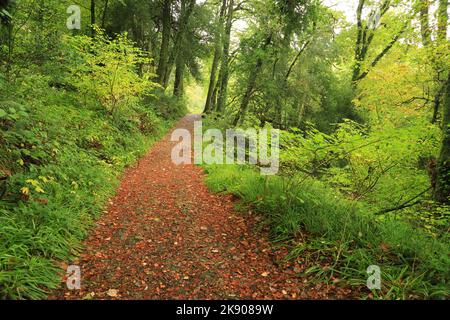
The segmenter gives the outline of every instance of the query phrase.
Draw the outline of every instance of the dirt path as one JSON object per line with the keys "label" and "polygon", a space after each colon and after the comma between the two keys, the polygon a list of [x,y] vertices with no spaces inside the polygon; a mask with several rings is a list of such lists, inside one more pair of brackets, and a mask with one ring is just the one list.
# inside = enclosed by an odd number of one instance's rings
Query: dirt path
{"label": "dirt path", "polygon": [[[61,290],[57,298],[80,299],[94,293],[94,299],[307,299],[340,297],[349,294],[349,290],[323,285],[311,285],[307,279],[295,276],[301,265],[276,265],[278,255],[270,246],[265,233],[255,231],[256,217],[243,215],[234,211],[231,197],[210,193],[203,182],[204,175],[201,168],[193,165],[174,166],[170,158],[172,146],[170,134],[154,146],[146,156],[142,158],[136,166],[127,170],[115,197],[111,199],[108,207],[85,243],[86,249],[78,262],[82,270],[82,289],[78,291]],[[193,121],[199,117],[191,115],[180,121],[175,127],[193,129]]]}

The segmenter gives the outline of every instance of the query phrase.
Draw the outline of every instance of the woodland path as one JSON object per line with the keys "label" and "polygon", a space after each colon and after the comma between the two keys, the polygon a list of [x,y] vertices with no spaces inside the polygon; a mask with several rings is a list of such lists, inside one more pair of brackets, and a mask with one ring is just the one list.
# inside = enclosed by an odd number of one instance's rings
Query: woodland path
{"label": "woodland path", "polygon": [[[296,275],[305,269],[300,260],[291,264],[279,263],[286,252],[273,249],[267,239],[266,231],[257,228],[258,216],[235,211],[232,196],[212,194],[203,183],[204,175],[202,168],[194,165],[175,166],[170,157],[173,144],[169,134],[159,142],[134,166],[125,171],[119,188],[85,242],[85,251],[77,262],[82,268],[82,290],[72,291],[63,288],[51,298],[78,299],[89,297],[96,299],[331,299],[348,297],[353,294],[349,289],[323,284],[314,284],[308,279]],[[193,131],[193,120],[200,120],[199,116],[189,115],[182,119],[174,128],[186,128]]]}

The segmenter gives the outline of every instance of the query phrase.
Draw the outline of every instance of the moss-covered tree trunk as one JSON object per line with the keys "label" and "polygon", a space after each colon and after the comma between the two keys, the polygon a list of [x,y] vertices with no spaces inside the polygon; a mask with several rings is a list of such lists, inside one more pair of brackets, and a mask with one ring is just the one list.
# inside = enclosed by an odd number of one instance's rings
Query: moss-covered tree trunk
{"label": "moss-covered tree trunk", "polygon": [[218,93],[217,107],[217,111],[221,113],[224,111],[227,98],[228,91],[229,71],[229,59],[230,39],[231,33],[232,23],[234,12],[234,0],[230,0],[228,8],[227,19],[223,43],[223,50],[222,54],[221,63],[220,79],[219,81],[220,85]]}
{"label": "moss-covered tree trunk", "polygon": [[211,69],[210,78],[207,96],[204,111],[206,113],[210,112],[213,108],[213,100],[214,92],[216,88],[217,76],[217,72],[221,53],[222,43],[223,23],[227,0],[223,0],[218,19],[216,27],[215,36],[216,34],[215,41],[215,48],[212,66]]}
{"label": "moss-covered tree trunk", "polygon": [[[440,0],[437,15],[438,24],[437,37],[437,45],[443,47],[441,48],[446,48],[447,37],[448,15],[447,11],[448,5],[448,0]],[[437,123],[439,119],[441,106],[442,97],[444,94],[446,87],[446,83],[442,84],[439,84],[439,88],[435,95],[433,105],[434,103],[434,109],[432,121],[433,124]],[[442,74],[441,66],[438,64],[434,66],[436,74],[437,74],[436,78],[439,78],[439,74]]]}
{"label": "moss-covered tree trunk", "polygon": [[448,26],[448,8],[449,0],[441,0],[439,1],[438,14],[438,38],[439,42],[446,41]]}
{"label": "moss-covered tree trunk", "polygon": [[[248,77],[247,85],[245,93],[243,97],[239,111],[234,120],[233,125],[237,126],[239,122],[245,115],[247,111],[251,98],[253,94],[258,76],[262,68],[263,64],[263,60],[260,56],[257,60],[255,65]],[[272,33],[266,39],[264,44],[262,48],[263,53],[270,44],[271,44],[272,40]]]}
{"label": "moss-covered tree trunk", "polygon": [[109,0],[105,0],[102,16],[101,24],[101,28],[104,29],[105,29],[107,13],[109,4]]}
{"label": "moss-covered tree trunk", "polygon": [[443,139],[441,151],[438,164],[438,176],[436,190],[435,192],[436,200],[442,203],[450,203],[450,73],[447,81],[445,97],[444,96],[443,115]]}
{"label": "moss-covered tree trunk", "polygon": [[428,46],[430,44],[431,40],[431,32],[429,20],[430,2],[430,0],[420,0],[419,2],[419,6],[420,20],[421,30],[422,42],[424,46]]}
{"label": "moss-covered tree trunk", "polygon": [[94,37],[95,35],[95,30],[94,26],[96,23],[96,9],[95,4],[96,6],[95,0],[91,0],[90,10],[91,28],[91,36]]}
{"label": "moss-covered tree trunk", "polygon": [[185,56],[184,56],[186,48],[189,44],[186,43],[186,33],[188,28],[189,22],[190,17],[193,11],[195,4],[195,0],[181,0],[181,13],[178,33],[179,39],[178,43],[180,44],[180,48],[174,48],[174,50],[178,50],[175,59],[175,64],[176,68],[173,94],[178,97],[182,96],[184,91],[184,71],[186,67],[185,64]]}
{"label": "moss-covered tree trunk", "polygon": [[184,62],[182,58],[178,58],[177,60],[176,67],[174,84],[174,88],[173,95],[179,97],[183,96],[184,90],[184,71],[185,67]]}
{"label": "moss-covered tree trunk", "polygon": [[165,0],[162,10],[162,38],[160,52],[160,56],[157,71],[158,83],[163,86],[168,82],[164,79],[167,73],[169,49],[171,29],[171,10],[172,0]]}

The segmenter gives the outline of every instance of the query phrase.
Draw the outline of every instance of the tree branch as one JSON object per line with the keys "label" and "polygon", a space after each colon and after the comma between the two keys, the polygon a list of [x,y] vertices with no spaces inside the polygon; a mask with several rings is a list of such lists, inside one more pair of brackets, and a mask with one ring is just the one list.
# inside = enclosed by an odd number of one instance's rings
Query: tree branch
{"label": "tree branch", "polygon": [[424,200],[420,200],[414,201],[431,190],[432,190],[432,187],[431,187],[426,190],[422,192],[416,196],[405,202],[393,208],[387,209],[381,211],[376,213],[376,215],[379,215],[388,213],[405,209],[416,205],[423,201]]}
{"label": "tree branch", "polygon": [[298,60],[303,53],[306,49],[310,43],[311,41],[309,40],[303,44],[302,47],[291,64],[288,70],[288,71],[285,76],[285,82],[287,82],[292,71]]}
{"label": "tree branch", "polygon": [[356,80],[356,81],[360,81],[366,77],[372,68],[373,69],[381,60],[392,48],[397,42],[400,38],[403,33],[405,32],[407,24],[405,24],[398,34],[395,35],[395,36],[387,46],[378,54],[370,65],[371,66],[359,76]]}

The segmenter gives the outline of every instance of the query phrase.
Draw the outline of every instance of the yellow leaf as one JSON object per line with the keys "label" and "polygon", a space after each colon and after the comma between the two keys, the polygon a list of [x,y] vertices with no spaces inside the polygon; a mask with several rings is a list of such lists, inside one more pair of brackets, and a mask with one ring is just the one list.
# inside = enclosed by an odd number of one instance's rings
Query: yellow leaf
{"label": "yellow leaf", "polygon": [[49,181],[46,177],[40,176],[39,179],[43,181],[45,183],[47,183]]}
{"label": "yellow leaf", "polygon": [[23,187],[21,190],[22,194],[29,195],[29,191],[30,191],[28,187]]}
{"label": "yellow leaf", "polygon": [[35,187],[37,187],[39,185],[38,181],[32,179],[28,179],[27,181],[26,179],[26,183],[30,184]]}
{"label": "yellow leaf", "polygon": [[37,186],[35,189],[36,192],[41,193],[45,193],[45,192],[41,187]]}

